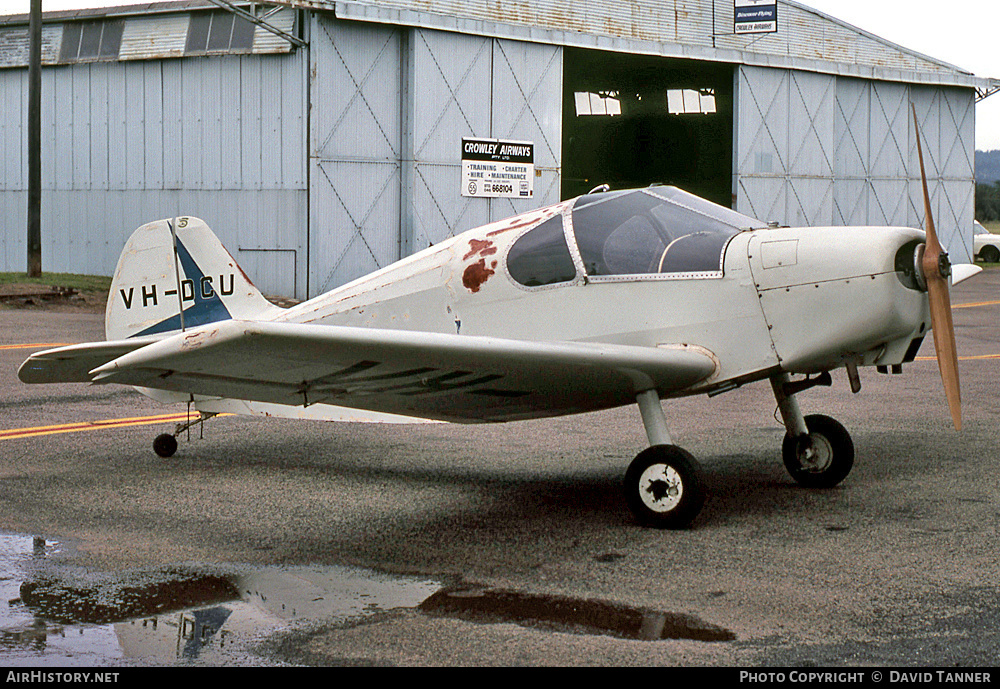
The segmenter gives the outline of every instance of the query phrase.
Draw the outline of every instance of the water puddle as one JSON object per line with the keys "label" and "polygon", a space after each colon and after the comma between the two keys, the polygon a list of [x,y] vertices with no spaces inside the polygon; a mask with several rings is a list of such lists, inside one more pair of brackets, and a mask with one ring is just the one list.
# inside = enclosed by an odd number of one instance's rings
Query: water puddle
{"label": "water puddle", "polygon": [[334,566],[312,567],[268,567],[214,572],[179,568],[120,575],[79,571],[58,562],[64,544],[30,537],[0,534],[0,664],[10,666],[116,666],[198,664],[203,665],[265,665],[281,663],[257,656],[252,648],[270,634],[312,622],[333,623],[359,622],[373,614],[399,608],[414,608],[442,587],[440,582],[411,577],[384,575],[366,570]]}
{"label": "water puddle", "polygon": [[603,635],[638,640],[689,639],[709,642],[734,640],[733,633],[689,615],[632,607],[604,601],[538,595],[466,584],[447,586],[442,582],[423,578],[386,575],[367,570],[339,566],[230,568],[174,567],[151,571],[116,573],[94,572],[73,567],[68,544],[25,536],[0,534],[0,665],[14,666],[267,665],[283,664],[260,651],[275,632],[308,631],[310,627],[354,626],[388,611],[410,610],[417,614],[452,617],[475,623],[511,622],[529,627],[567,633]]}

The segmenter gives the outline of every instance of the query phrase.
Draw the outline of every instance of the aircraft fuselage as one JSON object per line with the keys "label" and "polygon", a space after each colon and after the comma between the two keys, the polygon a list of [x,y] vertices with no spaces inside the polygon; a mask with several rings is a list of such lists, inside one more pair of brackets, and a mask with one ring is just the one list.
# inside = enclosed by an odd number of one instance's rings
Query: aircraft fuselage
{"label": "aircraft fuselage", "polygon": [[[647,346],[689,344],[708,350],[718,363],[718,372],[683,394],[701,393],[731,384],[764,378],[778,371],[814,373],[835,368],[850,360],[862,366],[902,364],[913,343],[925,334],[929,321],[925,293],[904,285],[897,273],[897,254],[905,245],[924,240],[922,231],[904,228],[766,228],[735,233],[725,247],[721,271],[590,277],[573,244],[571,200],[471,230],[280,314],[279,321],[424,331],[536,341],[582,341]],[[550,285],[526,287],[513,278],[508,267],[509,250],[517,239],[556,216],[562,216],[576,269],[575,278]]]}

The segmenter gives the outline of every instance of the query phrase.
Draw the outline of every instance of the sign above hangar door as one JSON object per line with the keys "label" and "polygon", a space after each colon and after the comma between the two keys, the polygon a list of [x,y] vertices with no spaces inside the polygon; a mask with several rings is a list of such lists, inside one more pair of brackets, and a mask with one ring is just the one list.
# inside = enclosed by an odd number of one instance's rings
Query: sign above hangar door
{"label": "sign above hangar door", "polygon": [[777,0],[734,0],[734,30],[736,34],[761,33],[777,32]]}
{"label": "sign above hangar door", "polygon": [[491,139],[462,138],[462,196],[489,198],[532,198],[534,177],[533,142],[514,141]]}

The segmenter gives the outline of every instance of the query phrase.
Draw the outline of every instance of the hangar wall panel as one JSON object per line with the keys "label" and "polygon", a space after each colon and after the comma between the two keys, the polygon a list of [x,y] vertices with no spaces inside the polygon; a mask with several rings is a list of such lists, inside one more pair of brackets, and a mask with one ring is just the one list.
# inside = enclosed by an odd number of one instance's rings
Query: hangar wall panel
{"label": "hangar wall panel", "polygon": [[[130,232],[145,222],[182,213],[204,218],[265,293],[304,295],[306,206],[305,169],[305,74],[299,54],[276,57],[245,56],[78,64],[43,68],[42,141],[42,230],[44,271],[112,274],[121,249]],[[4,174],[0,182],[0,203],[14,222],[26,218],[26,78],[25,70],[0,70],[1,144],[5,153]],[[4,228],[0,259],[5,272],[25,269],[24,234]]]}
{"label": "hangar wall panel", "polygon": [[493,38],[417,29],[412,34],[412,72],[414,83],[412,91],[413,180],[412,189],[412,251],[418,251],[469,228],[488,223],[490,216],[489,201],[461,196],[461,137],[490,138],[492,106]]}
{"label": "hangar wall panel", "polygon": [[400,86],[401,28],[347,23],[316,16],[311,32],[311,83],[310,184],[310,295],[314,295],[389,264],[399,257],[399,237],[401,132],[399,94]]}
{"label": "hangar wall panel", "polygon": [[[559,171],[561,156],[562,50],[553,46],[454,34],[419,29],[414,31],[414,143],[415,179],[413,187],[414,219],[412,250],[419,250],[463,231],[559,200]],[[464,198],[460,191],[461,170],[460,149],[462,137],[495,138],[534,142],[536,170],[540,171],[533,200]],[[464,59],[454,60],[452,55],[462,55]]]}
{"label": "hangar wall panel", "polygon": [[734,197],[737,209],[769,222],[791,225],[858,225],[923,227],[924,212],[911,103],[917,108],[933,212],[942,242],[957,262],[970,261],[974,195],[974,90],[954,87],[913,85],[742,65],[736,75],[737,112],[734,153]]}
{"label": "hangar wall panel", "polygon": [[[927,170],[932,212],[942,243],[950,249],[952,262],[972,262],[971,228],[974,218],[975,174],[974,169],[975,117],[975,103],[968,90],[947,87],[937,88],[915,86],[911,89],[911,98],[915,103],[922,136],[924,161]],[[918,182],[910,184],[911,211],[916,222],[923,226],[924,216],[922,191]],[[919,170],[915,139],[911,134],[910,165],[919,179]]]}
{"label": "hangar wall panel", "polygon": [[833,208],[833,185],[835,78],[827,75],[785,70],[742,67],[737,72],[736,148],[736,185],[737,207],[764,221],[798,225],[829,224]]}
{"label": "hangar wall panel", "polygon": [[[315,15],[312,27],[310,197],[310,295],[322,293],[470,228],[559,200],[562,88],[562,49],[553,46],[426,29],[340,21],[325,15]],[[533,141],[537,175],[534,198],[526,200],[469,198],[461,195],[461,141],[463,137],[500,138]]]}
{"label": "hangar wall panel", "polygon": [[831,222],[836,225],[865,225],[869,220],[870,172],[869,147],[869,122],[871,95],[870,82],[858,79],[842,78],[837,80],[836,101],[834,112],[834,169],[838,172],[834,182],[834,210]]}
{"label": "hangar wall panel", "polygon": [[516,199],[498,199],[491,201],[490,220],[497,220],[560,200],[562,150],[563,50],[556,46],[501,40],[496,40],[494,46],[492,138],[526,140],[534,143],[534,160],[536,175],[534,182],[534,199],[525,201]]}
{"label": "hangar wall panel", "polygon": [[[281,190],[252,191],[230,190],[223,193],[207,190],[130,189],[95,193],[83,190],[43,191],[42,219],[43,269],[47,272],[67,272],[100,275],[112,275],[121,250],[132,231],[145,222],[178,215],[194,215],[205,220],[259,288],[267,294],[286,296],[304,292],[305,255],[294,244],[299,227],[289,223],[289,218],[305,217],[305,196],[300,192]],[[26,261],[26,193],[0,191],[0,207],[7,218],[14,218],[20,232],[3,232],[3,271],[24,271]]]}

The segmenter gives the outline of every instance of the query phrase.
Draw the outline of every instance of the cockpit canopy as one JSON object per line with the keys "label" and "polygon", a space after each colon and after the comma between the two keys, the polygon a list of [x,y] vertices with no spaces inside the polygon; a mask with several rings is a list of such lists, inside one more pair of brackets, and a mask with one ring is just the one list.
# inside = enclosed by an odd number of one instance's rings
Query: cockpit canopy
{"label": "cockpit canopy", "polygon": [[572,214],[573,231],[588,276],[609,276],[684,273],[719,273],[722,269],[722,252],[731,237],[743,229],[765,227],[764,223],[740,214],[674,187],[658,186],[644,189],[582,196],[574,203]]}
{"label": "cockpit canopy", "polygon": [[[576,199],[572,207],[572,233],[587,276],[596,280],[626,276],[670,275],[680,277],[708,277],[721,276],[724,249],[731,237],[743,230],[766,227],[764,223],[673,187],[656,186],[643,189],[589,194]],[[562,216],[555,216],[537,226],[518,239],[511,248],[507,259],[509,272],[516,281],[528,287],[573,281],[577,271],[566,242]]]}

